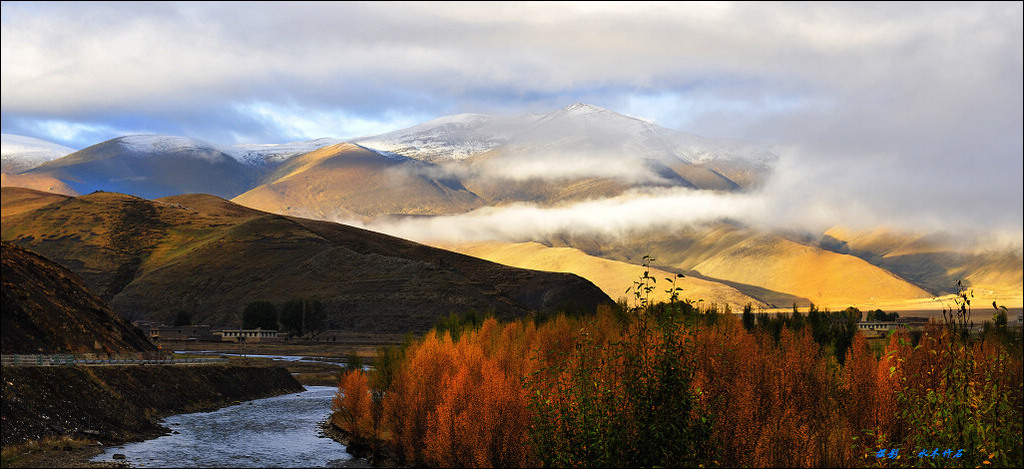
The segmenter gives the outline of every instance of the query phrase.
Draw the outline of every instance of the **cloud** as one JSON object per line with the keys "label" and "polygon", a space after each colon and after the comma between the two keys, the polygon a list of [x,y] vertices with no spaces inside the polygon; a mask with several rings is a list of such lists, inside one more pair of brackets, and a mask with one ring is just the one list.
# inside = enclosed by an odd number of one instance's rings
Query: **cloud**
{"label": "cloud", "polygon": [[880,212],[870,203],[834,197],[835,192],[814,193],[815,187],[785,187],[773,185],[764,190],[748,193],[728,193],[676,188],[667,188],[634,190],[621,196],[546,207],[525,203],[477,209],[463,214],[428,217],[385,217],[369,222],[346,219],[334,220],[403,238],[427,243],[493,240],[516,242],[543,240],[565,235],[596,236],[611,239],[653,232],[670,232],[723,221],[764,230],[806,233],[819,236],[833,226],[869,230],[884,227],[902,232],[940,234],[969,248],[1021,250],[1024,245],[1021,225],[992,223],[972,224],[935,216],[931,211],[916,214]]}
{"label": "cloud", "polygon": [[311,109],[298,106],[281,106],[264,102],[254,102],[243,104],[237,104],[233,107],[239,114],[251,116],[281,130],[291,140],[308,140],[326,136],[344,139],[380,134],[393,129],[409,127],[420,123],[429,117],[422,115],[412,115],[389,112],[381,119],[352,115],[340,110]]}
{"label": "cloud", "polygon": [[502,207],[485,207],[460,215],[430,217],[392,218],[382,219],[363,225],[367,228],[397,236],[422,241],[458,241],[491,240],[524,241],[544,238],[561,233],[581,233],[619,236],[651,229],[663,229],[738,217],[745,218],[759,210],[763,203],[756,197],[740,194],[725,194],[677,188],[669,189],[652,189],[628,193],[618,197],[587,201],[555,207],[542,207],[525,203]]}
{"label": "cloud", "polygon": [[[914,221],[928,226],[981,227],[1012,231],[1024,221],[1024,198],[1020,189],[1024,95],[1024,16],[1021,3],[697,3],[693,2],[565,3],[302,2],[274,3],[39,3],[3,2],[0,50],[0,106],[3,132],[41,138],[80,148],[128,131],[180,135],[221,143],[274,143],[317,137],[341,137],[395,129],[433,117],[464,112],[497,113],[548,112],[579,100],[704,136],[768,142],[787,149],[772,192],[778,219],[840,219],[850,223]],[[581,169],[571,160],[546,168],[539,159],[521,171],[571,173]],[[619,174],[613,163],[599,170]]]}
{"label": "cloud", "polygon": [[596,8],[579,4],[447,4],[415,3],[233,4],[86,4],[38,5],[4,4],[3,39],[4,110],[65,112],[142,106],[195,105],[212,96],[234,102],[298,100],[302,107],[344,107],[350,112],[378,112],[383,107],[400,107],[400,99],[438,113],[466,109],[482,112],[476,101],[504,108],[550,110],[579,95],[612,102],[623,95],[697,92],[698,97],[755,103],[793,93],[812,94],[862,90],[910,75],[922,67],[941,69],[965,58],[956,52],[971,52],[970,61],[985,66],[1008,46],[1000,38],[1019,27],[1019,7],[1011,5],[978,6],[927,4],[890,7],[825,4],[793,5],[657,3]]}
{"label": "cloud", "polygon": [[668,181],[656,173],[639,157],[617,153],[606,153],[599,151],[586,151],[570,152],[565,150],[556,152],[525,152],[508,155],[499,155],[480,162],[472,168],[474,176],[489,179],[501,179],[521,182],[532,180],[542,180],[551,184],[561,184],[569,181],[590,178],[599,178],[614,179],[627,184],[656,183],[664,183]]}

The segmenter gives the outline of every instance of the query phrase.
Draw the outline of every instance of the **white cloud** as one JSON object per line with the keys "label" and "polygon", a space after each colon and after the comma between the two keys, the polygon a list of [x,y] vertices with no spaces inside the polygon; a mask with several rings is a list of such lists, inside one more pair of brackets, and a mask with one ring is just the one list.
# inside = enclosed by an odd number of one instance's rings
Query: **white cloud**
{"label": "white cloud", "polygon": [[[1020,191],[1024,92],[1024,16],[1020,2],[978,3],[730,3],[665,2],[647,3],[441,3],[261,3],[2,3],[0,98],[4,131],[36,128],[36,137],[63,135],[62,142],[132,126],[109,116],[144,116],[147,131],[213,139],[210,135],[268,136],[268,141],[377,133],[457,112],[547,112],[579,99],[709,137],[765,141],[794,147],[785,184],[811,191],[778,191],[776,211],[798,218],[912,221],[935,225],[1019,227],[1024,217],[1024,197]],[[556,166],[558,172],[572,172],[572,164]],[[551,171],[535,164],[531,172]]]}
{"label": "white cloud", "polygon": [[135,134],[144,132],[121,129],[101,124],[92,124],[54,119],[32,122],[31,124],[39,135],[43,135],[45,140],[66,142],[83,141],[91,141],[96,144],[113,136]]}
{"label": "white cloud", "polygon": [[240,113],[252,116],[280,129],[284,135],[297,140],[303,140],[327,137],[346,139],[383,133],[394,129],[409,127],[420,123],[426,118],[421,114],[403,114],[396,112],[387,112],[383,119],[366,118],[339,110],[311,109],[296,105],[282,106],[266,102],[251,102],[244,104],[235,104],[235,109]]}
{"label": "white cloud", "polygon": [[543,207],[526,203],[500,207],[486,207],[463,214],[431,217],[386,218],[367,223],[351,220],[335,220],[399,237],[429,243],[492,240],[519,242],[540,240],[568,234],[597,236],[611,238],[654,231],[669,232],[718,221],[727,220],[767,230],[801,231],[819,235],[834,225],[857,229],[872,229],[881,226],[908,233],[941,233],[970,247],[983,246],[987,249],[1022,249],[1024,232],[1021,227],[960,226],[948,220],[933,220],[930,213],[898,218],[877,211],[870,204],[833,198],[831,193],[821,197],[809,197],[806,190],[794,189],[777,193],[723,193],[675,188],[630,193],[618,197],[581,202],[555,207]]}
{"label": "white cloud", "polygon": [[502,207],[487,207],[458,215],[423,218],[384,219],[367,224],[368,228],[401,237],[423,241],[445,240],[450,241],[493,240],[523,241],[538,239],[560,233],[593,233],[614,236],[655,228],[668,228],[729,218],[747,219],[763,209],[764,203],[759,197],[751,195],[718,193],[677,188],[673,189],[654,189],[641,192],[633,192],[612,198],[587,201],[555,207],[541,207],[531,204],[518,204]]}

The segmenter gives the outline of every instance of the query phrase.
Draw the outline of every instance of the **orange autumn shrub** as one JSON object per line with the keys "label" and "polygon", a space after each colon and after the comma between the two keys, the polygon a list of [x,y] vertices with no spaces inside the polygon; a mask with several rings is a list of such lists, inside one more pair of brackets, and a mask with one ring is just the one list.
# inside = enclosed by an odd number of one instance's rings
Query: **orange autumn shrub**
{"label": "orange autumn shrub", "polygon": [[[721,315],[714,321],[665,322],[664,317],[624,317],[607,310],[595,316],[579,318],[560,316],[538,325],[527,319],[504,324],[489,318],[475,330],[465,329],[456,341],[448,333],[431,333],[405,348],[388,368],[394,379],[370,379],[368,392],[362,373],[344,376],[334,418],[344,427],[366,432],[367,402],[347,402],[354,396],[382,396],[383,416],[381,433],[409,465],[451,467],[499,466],[690,465],[738,467],[846,467],[885,464],[875,456],[879,449],[900,448],[904,458],[920,444],[953,445],[950,416],[960,419],[976,465],[1012,461],[1018,457],[1024,368],[1018,350],[987,338],[959,345],[940,330],[927,331],[916,344],[908,333],[896,331],[879,357],[861,334],[855,334],[840,366],[831,347],[817,344],[809,327],[783,329],[778,333],[746,330],[735,316]],[[954,376],[949,369],[969,357],[971,363]],[[671,439],[655,441],[662,432],[681,432]]]}
{"label": "orange autumn shrub", "polygon": [[963,451],[958,464],[977,466],[1017,466],[1024,452],[1024,445],[1022,441],[1024,380],[1019,344],[1014,348],[1008,347],[997,338],[968,336],[953,328],[936,326],[926,332],[915,347],[904,334],[894,334],[886,351],[889,376],[883,398],[890,403],[892,415],[883,421],[882,431],[892,436],[891,441],[902,446],[912,453],[923,454],[937,450]]}
{"label": "orange autumn shrub", "polygon": [[747,332],[735,317],[723,317],[715,325],[701,328],[696,335],[695,353],[698,366],[694,385],[700,389],[700,400],[713,420],[713,436],[720,449],[717,463],[727,466],[748,466],[757,467],[842,465],[848,440],[838,393],[840,382],[836,373],[838,365],[814,341],[807,327],[795,332],[785,329],[780,332],[779,342],[775,343],[771,335]]}
{"label": "orange autumn shrub", "polygon": [[343,375],[339,383],[339,389],[332,401],[332,419],[338,427],[348,432],[353,439],[370,439],[373,434],[373,428],[371,416],[371,396],[366,375],[362,370],[351,370]]}
{"label": "orange autumn shrub", "polygon": [[405,359],[384,399],[384,410],[385,420],[395,445],[408,462],[417,465],[425,465],[426,457],[424,442],[428,431],[428,416],[435,408],[444,390],[441,386],[442,378],[454,370],[453,353],[454,346],[449,334],[445,333],[440,339],[434,334],[428,334],[423,341],[410,347],[406,352]]}
{"label": "orange autumn shrub", "polygon": [[521,377],[527,362],[527,354],[521,352],[536,334],[532,323],[501,325],[494,319],[485,320],[478,331],[465,331],[455,343],[447,333],[440,336],[432,333],[405,351],[405,359],[384,399],[387,430],[407,463],[444,467],[523,466],[530,464],[525,444],[529,421]]}

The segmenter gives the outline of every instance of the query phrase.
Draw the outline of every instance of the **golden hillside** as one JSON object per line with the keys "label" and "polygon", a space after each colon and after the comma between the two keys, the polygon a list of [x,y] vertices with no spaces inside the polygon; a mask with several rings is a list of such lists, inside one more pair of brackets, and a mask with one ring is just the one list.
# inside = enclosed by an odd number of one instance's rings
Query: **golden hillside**
{"label": "golden hillside", "polygon": [[789,308],[795,302],[804,307],[810,302],[832,309],[843,309],[852,305],[862,308],[887,302],[915,300],[931,300],[935,295],[896,274],[858,257],[826,249],[815,243],[782,233],[764,232],[727,223],[716,223],[703,226],[682,228],[667,232],[636,234],[618,239],[610,238],[564,237],[551,242],[555,245],[579,246],[591,255],[627,262],[635,262],[645,255],[653,255],[657,267],[727,284],[745,294],[781,308]]}
{"label": "golden hillside", "polygon": [[0,187],[18,187],[32,189],[40,191],[73,196],[79,194],[66,183],[55,177],[44,174],[14,174],[0,173]]}
{"label": "golden hillside", "polygon": [[267,212],[327,220],[364,220],[383,215],[401,214],[408,215],[423,215],[465,212],[480,205],[480,200],[457,182],[431,176],[437,170],[431,165],[413,160],[404,160],[386,157],[353,144],[346,143],[327,147],[290,159],[260,185],[232,199],[236,203]]}
{"label": "golden hillside", "polygon": [[925,298],[929,298],[933,295],[885,270],[854,256],[840,254],[778,237],[764,235],[753,236],[718,253],[713,257],[690,267],[701,274],[783,292],[806,298],[818,305],[834,309],[842,309],[851,305],[862,307],[884,301]]}
{"label": "golden hillside", "polygon": [[841,227],[834,227],[825,233],[841,242],[851,253],[889,270],[940,295],[954,293],[956,281],[961,281],[965,286],[984,298],[984,303],[995,301],[1007,307],[1024,307],[1024,263],[1021,252],[1010,248],[981,250],[965,246],[945,237],[915,233],[905,233],[881,228],[872,230],[853,230]]}
{"label": "golden hillside", "polygon": [[[624,298],[630,304],[634,302],[633,290],[626,292],[643,274],[645,268],[639,265],[592,256],[574,248],[562,247],[549,247],[536,242],[516,243],[491,241],[440,245],[438,247],[516,267],[547,271],[573,273],[591,281],[612,298]],[[690,276],[676,279],[676,286],[682,288],[681,299],[703,300],[705,304],[729,305],[733,311],[741,311],[744,305],[750,304],[756,307],[768,305],[727,285]],[[668,280],[675,277],[674,273],[659,269],[650,269],[650,275],[658,279],[651,300],[656,301],[668,301],[670,284]]]}

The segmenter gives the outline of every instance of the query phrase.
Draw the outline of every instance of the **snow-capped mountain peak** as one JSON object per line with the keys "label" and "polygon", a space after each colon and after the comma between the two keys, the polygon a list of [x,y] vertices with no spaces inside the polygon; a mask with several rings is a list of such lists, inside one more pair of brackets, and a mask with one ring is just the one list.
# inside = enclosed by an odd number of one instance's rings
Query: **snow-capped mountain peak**
{"label": "snow-capped mountain peak", "polygon": [[123,147],[130,152],[141,154],[149,154],[170,153],[190,151],[223,151],[215,145],[198,140],[186,137],[146,134],[130,135],[121,137],[115,140]]}
{"label": "snow-capped mountain peak", "polygon": [[560,110],[559,112],[567,114],[582,115],[600,113],[615,113],[613,111],[597,106],[580,102],[576,102]]}
{"label": "snow-capped mountain peak", "polygon": [[550,113],[515,116],[460,114],[438,118],[410,128],[355,140],[359,144],[369,149],[431,162],[460,161],[495,150],[549,154],[553,156],[596,151],[620,154],[626,157],[681,161],[687,163],[704,162],[717,159],[744,160],[758,164],[768,163],[775,153],[761,145],[733,141],[708,139],[684,132],[661,127],[648,120],[625,115],[599,106],[577,102]]}
{"label": "snow-capped mountain peak", "polygon": [[35,138],[11,134],[1,134],[0,139],[0,160],[2,160],[2,171],[11,174],[16,174],[36,167],[47,162],[57,159],[72,153],[77,150],[59,144]]}
{"label": "snow-capped mountain peak", "polygon": [[131,135],[115,139],[121,146],[130,152],[140,156],[168,153],[179,153],[186,152],[198,155],[224,154],[241,163],[254,167],[277,164],[293,156],[310,152],[328,146],[344,142],[338,139],[326,138],[277,144],[239,144],[231,146],[218,145],[195,139],[184,137],[160,135]]}
{"label": "snow-capped mountain peak", "polygon": [[353,142],[374,151],[391,153],[425,161],[434,162],[457,160],[463,160],[499,147],[536,122],[539,116],[500,116],[477,114],[459,114],[435,119],[413,127],[380,135],[358,139]]}

